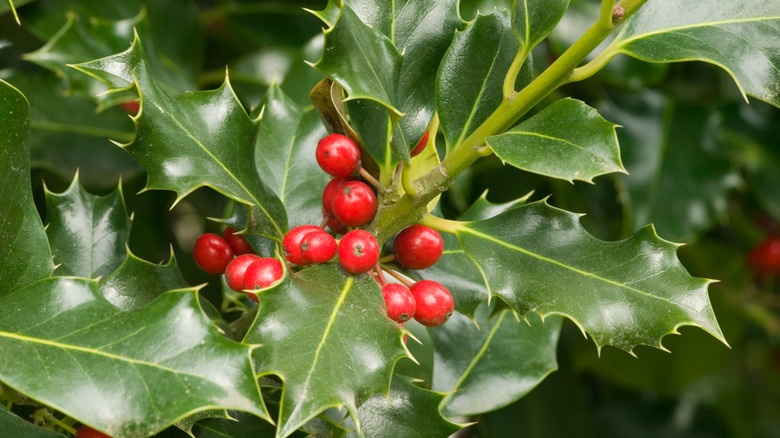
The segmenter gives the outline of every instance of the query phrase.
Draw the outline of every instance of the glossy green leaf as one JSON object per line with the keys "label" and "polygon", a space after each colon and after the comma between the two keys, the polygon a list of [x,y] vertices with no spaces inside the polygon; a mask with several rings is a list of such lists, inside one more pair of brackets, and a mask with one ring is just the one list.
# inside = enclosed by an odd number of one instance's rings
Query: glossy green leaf
{"label": "glossy green leaf", "polygon": [[108,301],[123,310],[133,310],[141,308],[150,303],[167,291],[185,288],[189,285],[182,276],[177,266],[173,253],[166,264],[156,264],[148,262],[137,257],[128,249],[124,260],[120,266],[108,275],[99,280],[99,290]]}
{"label": "glossy green leaf", "polygon": [[[349,438],[356,438],[360,436],[375,438],[395,438],[400,436],[410,438],[448,437],[463,427],[443,417],[439,411],[439,405],[443,398],[444,394],[424,389],[414,384],[409,377],[396,374],[393,378],[390,389],[389,396],[384,394],[376,394],[364,402],[358,410],[363,435],[359,435],[356,431],[345,435]],[[354,427],[354,423],[349,418],[345,423],[345,427]]]}
{"label": "glossy green leaf", "polygon": [[277,437],[285,437],[315,416],[329,408],[345,406],[354,417],[360,402],[375,394],[386,394],[394,362],[405,354],[398,325],[387,318],[382,295],[376,283],[367,275],[349,276],[338,265],[326,264],[307,268],[295,274],[289,274],[280,285],[259,294],[259,312],[244,342],[262,345],[253,354],[260,375],[277,374],[285,383],[279,410]]}
{"label": "glossy green leaf", "polygon": [[524,170],[572,182],[576,179],[589,182],[596,176],[613,172],[625,172],[620,160],[620,151],[614,125],[601,117],[596,110],[578,100],[568,98],[557,101],[505,133],[487,138],[486,143],[503,162]]}
{"label": "glossy green leaf", "polygon": [[4,407],[0,405],[0,429],[5,436],[16,438],[66,438],[60,433],[34,425],[30,422],[26,421]]}
{"label": "glossy green leaf", "polygon": [[198,438],[239,438],[243,437],[262,438],[273,438],[275,435],[275,427],[263,419],[247,413],[238,411],[230,411],[229,414],[234,419],[227,419],[211,418],[198,421],[193,427],[194,436]]}
{"label": "glossy green leaf", "polygon": [[512,27],[524,53],[530,53],[531,49],[547,37],[561,19],[567,9],[569,4],[569,0],[515,0],[512,12]]}
{"label": "glossy green leaf", "polygon": [[44,229],[33,200],[30,185],[29,145],[27,141],[30,130],[30,112],[29,105],[24,95],[8,83],[0,80],[0,203],[3,207],[0,211],[0,297],[35,280],[48,277],[54,268],[51,253]]}
{"label": "glossy green leaf", "polygon": [[305,111],[282,92],[278,85],[272,85],[261,105],[263,109],[256,143],[255,158],[257,169],[267,187],[273,191],[285,205],[290,228],[307,224],[319,224],[322,220],[321,192],[331,178],[318,165],[315,156],[317,142],[327,134],[316,111]]}
{"label": "glossy green leaf", "polygon": [[543,202],[536,202],[506,212],[487,220],[466,223],[458,227],[457,234],[463,248],[479,267],[491,294],[501,297],[511,308],[523,315],[533,310],[543,316],[558,314],[570,318],[585,333],[590,334],[599,349],[604,345],[611,345],[631,353],[637,345],[648,345],[663,349],[662,338],[684,325],[698,326],[725,343],[707,296],[709,280],[691,277],[676,257],[677,244],[659,239],[651,225],[626,240],[611,242],[599,240],[588,234],[579,222],[579,216],[553,207]]}
{"label": "glossy green leaf", "polygon": [[659,94],[650,91],[627,98],[616,98],[601,105],[602,112],[625,127],[618,130],[625,165],[630,175],[619,176],[627,195],[624,201],[630,206],[632,229],[626,231],[626,235],[649,223],[654,224],[661,236],[683,242],[691,241],[714,225],[726,212],[729,193],[740,184],[736,166],[715,149],[713,128],[715,121],[701,107],[678,105]]}
{"label": "glossy green leaf", "polygon": [[146,436],[156,433],[184,417],[199,411],[220,407],[244,410],[267,418],[249,358],[251,347],[228,340],[219,335],[198,304],[195,291],[168,292],[148,306],[135,311],[123,312],[104,300],[93,280],[60,277],[41,280],[0,299],[0,308],[11,309],[0,322],[0,379],[10,386],[78,420],[114,436]]}
{"label": "glossy green leaf", "polygon": [[725,69],[734,79],[743,94],[747,93],[776,106],[780,106],[780,53],[780,3],[774,0],[759,0],[748,2],[735,2],[728,0],[717,0],[705,2],[670,0],[655,0],[646,3],[631,17],[609,49],[613,53],[624,53],[643,60],[657,62],[669,62],[699,60],[715,64]]}
{"label": "glossy green leaf", "polygon": [[473,415],[494,410],[515,402],[535,387],[550,373],[558,369],[556,354],[562,318],[555,316],[546,318],[544,322],[536,315],[525,321],[518,321],[510,310],[503,310],[478,328],[473,321],[457,313],[441,327],[429,330],[434,343],[433,390],[449,393],[442,403],[442,412],[448,416]]}
{"label": "glossy green leaf", "polygon": [[177,192],[179,200],[198,187],[209,186],[231,198],[252,206],[251,232],[279,239],[287,230],[287,220],[282,202],[262,182],[252,160],[246,158],[254,155],[258,121],[250,118],[240,104],[227,81],[218,90],[194,92],[175,96],[167,95],[152,76],[146,62],[140,40],[136,39],[130,49],[117,55],[74,66],[78,69],[108,84],[112,91],[137,86],[141,99],[141,111],[134,120],[136,125],[136,139],[123,147],[144,165],[149,175],[146,189],[163,189]]}
{"label": "glossy green leaf", "polygon": [[105,276],[113,272],[124,260],[132,222],[126,211],[121,187],[117,187],[114,191],[105,196],[92,195],[85,190],[76,177],[65,192],[57,194],[46,190],[46,211],[47,225],[46,232],[57,268],[55,273],[59,276],[74,276],[88,278],[96,278]]}

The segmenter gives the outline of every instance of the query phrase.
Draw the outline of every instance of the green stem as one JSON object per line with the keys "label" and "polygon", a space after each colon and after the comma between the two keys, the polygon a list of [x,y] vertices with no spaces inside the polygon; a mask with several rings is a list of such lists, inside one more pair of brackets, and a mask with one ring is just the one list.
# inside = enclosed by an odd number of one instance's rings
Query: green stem
{"label": "green stem", "polygon": [[56,425],[65,430],[72,435],[76,435],[77,432],[75,428],[63,422],[50,413],[44,409],[39,411],[41,416],[45,418]]}
{"label": "green stem", "polygon": [[510,66],[505,78],[503,86],[503,93],[504,99],[511,99],[515,92],[515,84],[520,71],[528,54],[524,47],[519,50]]}
{"label": "green stem", "polygon": [[422,219],[421,224],[439,231],[446,232],[452,234],[456,234],[460,230],[464,229],[464,222],[452,220],[443,219],[430,214],[428,214]]}

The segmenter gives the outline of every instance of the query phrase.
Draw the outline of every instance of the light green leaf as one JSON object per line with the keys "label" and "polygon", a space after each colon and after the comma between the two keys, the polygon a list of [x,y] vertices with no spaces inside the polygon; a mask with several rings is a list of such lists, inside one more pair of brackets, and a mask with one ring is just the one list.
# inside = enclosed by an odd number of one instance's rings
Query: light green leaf
{"label": "light green leaf", "polygon": [[542,201],[510,210],[488,220],[469,222],[459,226],[456,231],[463,248],[479,267],[482,272],[491,295],[497,295],[522,316],[533,310],[543,316],[558,314],[570,318],[583,332],[591,335],[599,349],[604,345],[611,345],[631,353],[638,344],[662,348],[661,339],[684,325],[698,326],[725,343],[707,296],[709,280],[691,277],[675,256],[678,245],[659,239],[651,225],[646,227],[627,240],[611,242],[599,240],[587,233],[579,222],[579,216],[553,207]]}
{"label": "light green leaf", "polygon": [[743,94],[747,93],[776,106],[780,106],[780,22],[780,3],[775,0],[759,0],[748,2],[736,2],[729,0],[718,0],[703,2],[688,0],[655,0],[646,3],[629,19],[614,42],[607,50],[610,55],[624,53],[643,60],[657,62],[671,62],[697,60],[713,63],[725,69],[734,79]]}
{"label": "light green leaf", "polygon": [[434,343],[433,390],[449,393],[442,403],[442,411],[447,417],[473,415],[498,409],[517,401],[539,384],[547,375],[557,369],[556,353],[562,318],[555,316],[546,318],[544,322],[537,316],[530,317],[528,322],[516,320],[511,311],[505,309],[478,328],[468,317],[456,314],[441,327],[429,330]]}
{"label": "light green leaf", "polygon": [[124,313],[103,299],[94,280],[61,277],[41,280],[0,299],[0,308],[13,310],[0,321],[0,379],[13,388],[80,421],[114,436],[147,436],[158,432],[184,417],[203,410],[221,407],[244,410],[268,419],[250,362],[251,347],[228,340],[219,335],[198,304],[196,291],[168,292],[147,307]]}
{"label": "light green leaf", "polygon": [[27,141],[30,130],[30,112],[29,105],[24,95],[5,81],[0,80],[0,203],[3,207],[0,211],[0,297],[31,282],[49,276],[54,269],[49,244],[42,224],[33,200],[30,185],[29,145]]}
{"label": "light green leaf", "polygon": [[503,162],[524,170],[572,182],[576,179],[589,182],[596,176],[613,172],[625,172],[620,160],[620,150],[614,124],[608,122],[601,117],[596,110],[578,100],[568,98],[557,101],[532,117],[503,134],[486,138],[487,144]]}
{"label": "light green leaf", "polygon": [[109,57],[78,65],[74,67],[108,84],[111,90],[120,90],[136,86],[141,99],[141,111],[134,120],[136,125],[136,139],[123,147],[143,164],[149,174],[146,189],[162,189],[175,191],[178,195],[177,201],[199,187],[209,186],[231,198],[252,206],[251,232],[280,240],[287,228],[287,220],[282,202],[262,182],[251,157],[254,153],[258,122],[250,118],[240,104],[227,81],[218,90],[194,92],[171,97],[163,91],[148,68],[140,42],[137,38],[127,51]]}
{"label": "light green leaf", "polygon": [[289,274],[277,287],[259,293],[259,312],[244,341],[262,345],[254,351],[253,357],[261,375],[276,374],[285,382],[279,410],[277,438],[286,437],[315,416],[329,408],[345,406],[354,417],[359,403],[375,394],[386,394],[394,363],[405,354],[399,327],[387,317],[383,299],[377,284],[367,275],[350,276],[334,263],[307,268],[295,274]]}
{"label": "light green leaf", "polygon": [[569,0],[515,0],[512,12],[512,27],[517,38],[521,45],[523,52],[527,54],[552,31],[563,16],[569,5]]}
{"label": "light green leaf", "polygon": [[16,438],[65,438],[65,436],[55,431],[36,426],[14,414],[3,406],[0,406],[0,428],[5,436]]}
{"label": "light green leaf", "polygon": [[185,288],[189,286],[179,271],[172,251],[167,264],[153,264],[137,257],[127,248],[125,259],[119,267],[99,281],[99,290],[108,301],[122,310],[133,310],[141,308],[150,303],[167,291]]}

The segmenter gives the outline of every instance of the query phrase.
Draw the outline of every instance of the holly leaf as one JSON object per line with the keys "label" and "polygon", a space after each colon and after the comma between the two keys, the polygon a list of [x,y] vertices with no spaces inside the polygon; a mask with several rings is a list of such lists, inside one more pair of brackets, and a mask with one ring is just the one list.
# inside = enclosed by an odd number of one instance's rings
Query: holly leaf
{"label": "holly leaf", "polygon": [[108,275],[99,280],[99,289],[102,294],[110,303],[123,310],[133,310],[142,308],[156,299],[167,291],[186,288],[188,285],[178,268],[172,251],[167,264],[156,264],[140,259],[127,248],[125,259],[119,267]]}
{"label": "holly leaf", "polygon": [[[358,410],[358,415],[361,423],[363,435],[359,434],[355,431],[347,434],[347,438],[355,438],[362,436],[377,438],[391,438],[402,436],[407,438],[449,437],[463,427],[444,418],[439,411],[438,407],[445,395],[416,386],[409,377],[397,374],[392,379],[389,396],[382,394],[376,394],[363,403]],[[344,423],[344,427],[354,428],[353,420],[349,419]]]}
{"label": "holly leaf", "polygon": [[554,316],[542,320],[537,315],[526,321],[518,321],[510,310],[503,310],[478,328],[473,321],[463,315],[455,314],[441,327],[429,330],[434,346],[433,390],[448,393],[441,404],[443,413],[448,417],[474,415],[495,410],[515,402],[533,389],[549,374],[557,369],[556,353],[562,318]]}
{"label": "holly leaf", "polygon": [[543,316],[556,314],[568,317],[585,333],[590,334],[599,350],[604,345],[611,345],[631,353],[637,345],[648,345],[663,349],[662,338],[684,325],[698,326],[725,343],[707,296],[709,280],[691,277],[676,257],[677,245],[659,238],[652,226],[645,227],[629,239],[612,242],[599,240],[587,233],[580,224],[578,215],[558,209],[540,201],[510,210],[490,219],[460,224],[455,231],[463,248],[481,270],[490,294],[498,296],[522,316],[533,310]]}
{"label": "holly leaf", "polygon": [[630,18],[609,48],[610,54],[624,53],[642,60],[656,62],[670,62],[700,60],[720,66],[732,76],[743,95],[748,94],[776,106],[780,106],[780,53],[780,3],[773,0],[760,0],[748,3],[719,0],[704,3],[691,0],[660,0],[646,3]]}
{"label": "holly leaf", "polygon": [[275,427],[266,421],[248,413],[237,411],[229,411],[229,415],[235,419],[208,418],[198,421],[192,428],[197,438],[229,438],[233,437],[237,438],[244,437],[269,438],[274,437],[275,431]]}
{"label": "holly leaf", "polygon": [[6,436],[17,438],[66,438],[63,434],[34,425],[11,412],[4,406],[0,406],[0,428]]}
{"label": "holly leaf", "polygon": [[236,97],[228,80],[217,90],[193,92],[171,97],[163,91],[149,70],[138,35],[128,51],[73,67],[104,82],[114,91],[137,87],[141,102],[141,110],[135,118],[136,136],[132,142],[121,146],[142,163],[148,174],[147,189],[174,190],[178,196],[176,202],[199,187],[208,186],[233,199],[251,206],[250,232],[280,240],[287,228],[287,218],[282,203],[262,182],[253,162],[245,157],[253,156],[258,126],[258,121],[249,117]]}
{"label": "holly leaf", "polygon": [[569,0],[515,0],[512,11],[512,27],[523,51],[526,55],[554,29],[563,16],[567,9],[569,4]]}
{"label": "holly leaf", "polygon": [[266,96],[261,104],[262,112],[256,144],[255,161],[258,173],[262,175],[263,181],[279,198],[284,203],[290,223],[290,228],[307,224],[319,224],[322,220],[321,191],[331,178],[319,166],[315,157],[315,150],[318,140],[328,135],[316,111],[305,111],[282,92],[278,85],[274,84],[270,87]]}
{"label": "holly leaf", "polygon": [[381,291],[368,275],[348,276],[338,265],[326,264],[307,268],[295,274],[289,274],[277,287],[259,293],[259,312],[244,342],[262,345],[254,351],[253,357],[261,375],[276,374],[285,382],[279,410],[277,438],[286,437],[315,416],[331,407],[346,407],[354,418],[358,415],[358,404],[376,394],[386,394],[394,363],[406,353],[399,326],[387,318]]}
{"label": "holly leaf", "polygon": [[84,423],[113,436],[147,436],[158,432],[182,418],[205,409],[223,408],[240,409],[268,419],[252,369],[250,357],[251,346],[230,341],[219,335],[198,304],[196,290],[168,292],[146,307],[125,313],[103,299],[96,282],[85,279],[58,277],[39,281],[0,298],[0,308],[15,310],[0,320],[0,379],[13,388]]}
{"label": "holly leaf", "polygon": [[486,143],[503,162],[524,170],[572,182],[576,179],[589,182],[596,176],[613,172],[625,172],[620,159],[620,151],[614,125],[601,117],[596,110],[578,100],[568,98],[557,101],[505,133],[487,138]]}
{"label": "holly leaf", "polygon": [[0,211],[0,297],[27,284],[50,275],[54,268],[48,241],[32,197],[29,160],[30,154],[27,138],[30,132],[30,112],[29,105],[24,95],[5,81],[0,80],[0,203],[4,206]]}
{"label": "holly leaf", "polygon": [[111,273],[125,260],[125,248],[129,240],[132,220],[127,214],[120,185],[106,197],[93,195],[84,190],[76,176],[67,190],[58,194],[45,190],[47,218],[46,232],[57,267],[57,276],[74,276],[88,278],[97,278]]}

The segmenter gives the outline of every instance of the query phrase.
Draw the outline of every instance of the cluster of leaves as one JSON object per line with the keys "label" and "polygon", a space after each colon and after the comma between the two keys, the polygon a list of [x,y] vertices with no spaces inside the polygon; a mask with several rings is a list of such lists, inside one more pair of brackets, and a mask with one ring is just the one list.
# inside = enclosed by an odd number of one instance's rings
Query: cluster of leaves
{"label": "cluster of leaves", "polygon": [[[19,436],[62,436],[82,422],[120,438],[184,432],[197,436],[406,436],[446,436],[462,427],[451,419],[479,415],[517,402],[557,367],[556,352],[564,316],[596,342],[631,352],[640,344],[662,348],[661,339],[684,325],[698,326],[723,342],[707,293],[708,280],[690,276],[677,257],[678,245],[659,239],[650,221],[668,238],[694,242],[726,213],[729,192],[746,180],[762,208],[780,218],[780,154],[771,148],[774,125],[730,100],[703,110],[701,94],[672,100],[673,84],[665,92],[644,89],[669,76],[668,69],[614,56],[624,53],[643,61],[704,60],[722,67],[737,81],[739,91],[780,107],[780,6],[772,0],[701,5],[693,1],[649,0],[578,69],[579,58],[569,62],[568,79],[552,80],[547,95],[567,81],[566,93],[579,98],[530,97],[527,117],[510,107],[543,83],[591,33],[580,25],[612,17],[613,1],[517,1],[467,22],[459,14],[494,3],[441,0],[383,2],[352,0],[314,4],[211,1],[203,9],[190,2],[40,1],[24,6],[14,1],[23,25],[9,27],[13,14],[0,15],[0,183],[0,400],[0,430],[19,430]],[[380,290],[368,276],[349,276],[332,263],[288,273],[279,285],[261,293],[257,308],[213,279],[187,272],[186,253],[206,214],[246,232],[257,253],[272,257],[283,234],[296,225],[320,223],[320,193],[328,179],[314,161],[314,144],[330,130],[358,138],[371,162],[363,163],[400,197],[457,157],[472,142],[494,156],[462,174],[436,205],[438,190],[426,205],[441,217],[425,216],[446,231],[444,256],[435,267],[409,275],[441,281],[454,293],[457,313],[447,325],[427,331],[411,326],[423,346],[401,342],[405,330],[385,317]],[[496,191],[503,204],[466,194],[469,185],[495,174],[502,163],[524,182]],[[586,230],[577,214],[519,195],[529,183],[559,206],[592,211],[583,221],[594,234],[618,240],[599,240]],[[181,217],[173,231],[175,258],[159,219],[146,213],[156,204]],[[441,128],[438,143],[410,161],[409,152],[430,126]],[[394,223],[392,204],[400,199],[388,197],[373,226],[378,232]],[[132,194],[116,181],[121,174],[126,186],[175,192],[175,196]],[[603,197],[619,198],[620,219],[591,224],[610,214]],[[615,172],[606,188],[568,184]],[[139,99],[140,111],[129,121],[116,104]],[[595,92],[575,83],[596,73],[606,86]],[[30,190],[31,171],[56,189]],[[44,430],[23,420],[30,411]],[[302,5],[318,12],[298,15]],[[627,10],[643,2],[623,1]]]}

